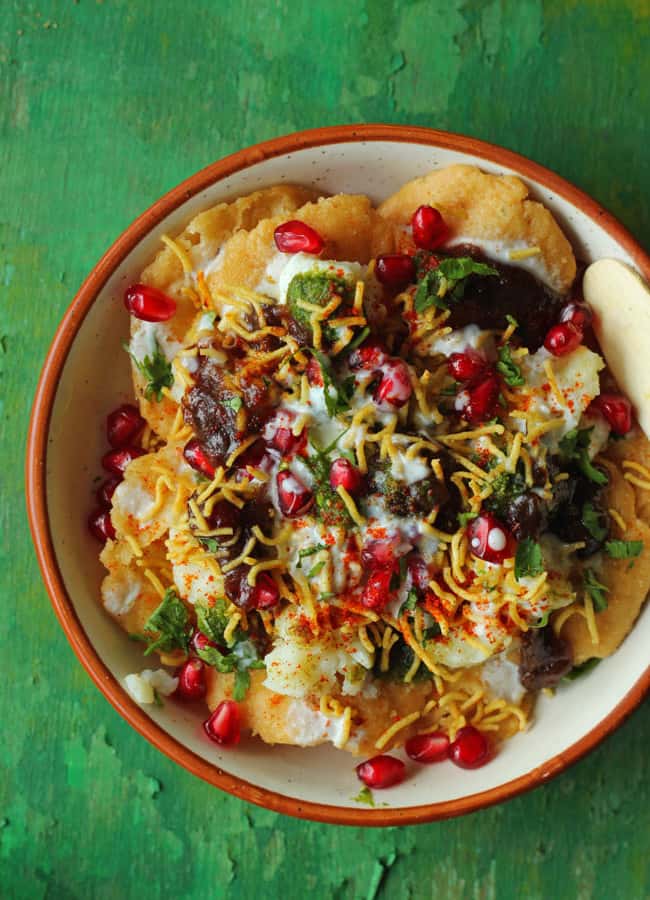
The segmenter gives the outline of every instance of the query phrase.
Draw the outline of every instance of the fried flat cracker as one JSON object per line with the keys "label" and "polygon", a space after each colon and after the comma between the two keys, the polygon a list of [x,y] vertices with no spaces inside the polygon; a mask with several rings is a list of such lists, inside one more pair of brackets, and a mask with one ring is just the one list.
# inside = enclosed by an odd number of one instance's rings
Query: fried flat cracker
{"label": "fried flat cracker", "polygon": [[[376,213],[367,197],[359,195],[340,195],[321,198],[316,202],[307,204],[296,211],[294,217],[315,229],[326,242],[321,256],[325,259],[366,263],[379,252],[389,252],[393,244],[393,231],[389,224]],[[208,276],[208,283],[211,289],[217,290],[229,285],[237,285],[255,290],[262,279],[267,265],[277,253],[273,237],[274,229],[285,220],[287,216],[277,216],[260,222],[251,232],[240,232],[234,235],[224,247],[223,266]]]}
{"label": "fried flat cracker", "polygon": [[574,651],[575,663],[579,664],[592,657],[604,658],[612,654],[620,645],[633,626],[650,590],[650,492],[633,485],[623,475],[632,470],[623,467],[623,460],[631,460],[650,468],[650,441],[639,432],[629,439],[611,444],[604,459],[610,478],[606,494],[606,505],[616,510],[627,525],[623,532],[617,524],[613,538],[628,541],[642,540],[644,546],[639,556],[632,560],[616,560],[605,556],[604,565],[599,580],[608,587],[608,608],[595,615],[600,639],[597,644],[592,643],[584,617],[576,615],[570,617],[562,629],[562,636],[569,639]]}
{"label": "fried flat cracker", "polygon": [[527,186],[515,176],[499,176],[485,173],[476,167],[465,165],[453,165],[410,181],[378,207],[380,214],[397,226],[407,225],[416,209],[423,204],[432,205],[440,211],[451,231],[451,242],[457,239],[520,243],[540,249],[549,285],[562,294],[569,289],[575,277],[576,265],[571,246],[553,216],[542,204],[530,199]]}
{"label": "fried flat cracker", "polygon": [[[197,215],[174,240],[187,255],[196,270],[214,260],[224,243],[237,232],[252,229],[262,220],[272,217],[287,217],[306,202],[317,195],[313,190],[293,185],[277,185],[251,194],[229,203],[221,203]],[[187,287],[182,264],[177,254],[166,245],[141,275],[140,281],[161,290],[177,301],[177,311],[173,318],[155,326],[160,345],[181,343],[193,320],[196,309],[189,293],[183,289]],[[133,381],[141,412],[154,431],[165,439],[169,433],[178,405],[171,398],[163,397],[160,402],[149,400],[145,397],[146,379],[136,366],[132,365]],[[133,317],[131,321],[131,337],[137,342],[139,333],[148,326]]]}

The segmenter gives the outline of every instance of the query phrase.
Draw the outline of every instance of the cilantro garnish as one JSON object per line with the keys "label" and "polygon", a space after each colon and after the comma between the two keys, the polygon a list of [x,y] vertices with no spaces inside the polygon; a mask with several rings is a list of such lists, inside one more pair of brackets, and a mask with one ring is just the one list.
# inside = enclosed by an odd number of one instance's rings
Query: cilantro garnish
{"label": "cilantro garnish", "polygon": [[323,378],[325,403],[328,414],[332,417],[350,408],[350,400],[354,392],[355,381],[354,376],[349,376],[338,386],[334,379],[329,358],[317,350],[312,350],[313,354],[319,364]]}
{"label": "cilantro garnish", "polygon": [[518,543],[515,559],[515,577],[518,581],[521,577],[534,576],[541,574],[544,570],[542,555],[540,546],[531,538],[526,538]]}
{"label": "cilantro garnish", "polygon": [[355,797],[352,798],[353,801],[366,804],[372,807],[376,806],[372,792],[368,786],[364,786]]}
{"label": "cilantro garnish", "polygon": [[239,701],[243,700],[250,685],[249,669],[260,669],[265,667],[264,662],[260,659],[256,647],[250,639],[244,639],[235,644],[231,652],[223,655],[216,647],[207,646],[197,650],[198,657],[222,674],[234,673],[235,677],[233,689],[233,699]]}
{"label": "cilantro garnish", "polygon": [[297,568],[300,569],[302,565],[302,560],[305,558],[315,554],[321,550],[327,549],[325,544],[316,544],[300,550],[298,554],[298,559]]}
{"label": "cilantro garnish", "polygon": [[195,608],[197,617],[198,629],[207,637],[214,642],[222,645],[226,643],[224,637],[224,632],[228,624],[229,618],[226,612],[228,604],[224,598],[218,598],[213,606],[206,606],[198,603]]}
{"label": "cilantro garnish", "polygon": [[438,622],[434,622],[433,624],[427,627],[423,631],[423,638],[424,644],[433,639],[441,635],[441,630],[440,626]]}
{"label": "cilantro garnish", "polygon": [[433,306],[443,309],[449,309],[448,300],[457,301],[463,298],[466,285],[466,279],[471,275],[489,276],[498,275],[498,271],[489,265],[478,262],[469,257],[449,258],[441,259],[437,267],[427,271],[417,287],[414,304],[416,312],[420,313]]}
{"label": "cilantro garnish", "polygon": [[335,596],[335,592],[324,592],[320,594],[319,599],[321,601],[325,601],[329,600]]}
{"label": "cilantro garnish", "polygon": [[594,657],[587,660],[581,664],[573,667],[562,679],[564,681],[572,681],[581,676],[587,673],[597,666],[601,662],[601,658]]}
{"label": "cilantro garnish", "polygon": [[474,511],[466,511],[458,514],[458,522],[461,527],[467,525],[471,521],[478,517],[479,513]]}
{"label": "cilantro garnish", "polygon": [[345,348],[346,352],[350,352],[357,348],[370,334],[370,328],[366,326],[357,335]]}
{"label": "cilantro garnish", "polygon": [[534,624],[529,624],[529,629],[540,629],[546,627],[548,624],[551,610],[547,610],[539,620]]}
{"label": "cilantro garnish", "polygon": [[526,483],[524,478],[518,473],[502,473],[491,481],[492,493],[485,501],[485,505],[490,511],[495,513],[500,518],[504,518],[508,507],[514,499],[522,494],[526,491]]}
{"label": "cilantro garnish", "polygon": [[508,314],[506,314],[505,318],[508,323],[515,328],[515,329],[519,327],[519,323],[518,322],[512,315]]}
{"label": "cilantro garnish", "polygon": [[236,413],[242,408],[243,404],[242,398],[236,395],[229,398],[221,400],[221,405],[231,410]]}
{"label": "cilantro garnish", "polygon": [[607,608],[608,602],[605,596],[609,589],[606,586],[599,582],[593,569],[591,568],[585,568],[583,572],[583,584],[585,592],[591,597],[595,611],[600,612]]}
{"label": "cilantro garnish", "polygon": [[613,540],[605,543],[605,549],[608,555],[614,559],[632,559],[638,557],[642,550],[644,545],[642,541],[635,541]]}
{"label": "cilantro garnish", "polygon": [[307,574],[307,578],[314,578],[318,576],[323,569],[326,564],[326,560],[321,560],[314,565]]}
{"label": "cilantro garnish", "polygon": [[572,429],[560,440],[559,445],[560,452],[566,462],[575,461],[582,472],[588,479],[599,485],[604,485],[608,483],[608,477],[604,472],[594,466],[589,457],[588,448],[593,427],[584,429]]}
{"label": "cilantro garnish", "polygon": [[520,386],[525,383],[520,367],[516,364],[512,358],[512,351],[509,343],[507,343],[499,349],[499,360],[496,365],[497,370],[503,378],[506,384],[512,387]]}
{"label": "cilantro garnish", "polygon": [[145,356],[143,360],[138,360],[131,350],[128,344],[124,343],[124,347],[138,369],[148,381],[145,389],[145,396],[149,401],[155,396],[156,401],[160,403],[163,387],[171,388],[174,382],[174,378],[171,365],[161,350],[158,340],[154,336],[154,351],[152,356]]}
{"label": "cilantro garnish", "polygon": [[416,592],[413,588],[408,591],[407,598],[401,606],[397,617],[401,617],[407,613],[407,612],[415,610],[417,602],[418,597]]}
{"label": "cilantro garnish", "polygon": [[158,633],[158,637],[150,642],[145,651],[146,656],[154,651],[167,652],[179,649],[186,652],[189,642],[189,633],[191,626],[189,615],[185,606],[179,598],[173,588],[168,588],[161,603],[148,619],[144,627],[145,632]]}
{"label": "cilantro garnish", "polygon": [[608,530],[602,523],[602,515],[596,509],[592,503],[588,502],[583,505],[582,509],[581,520],[583,524],[592,537],[597,541],[603,540],[607,534]]}

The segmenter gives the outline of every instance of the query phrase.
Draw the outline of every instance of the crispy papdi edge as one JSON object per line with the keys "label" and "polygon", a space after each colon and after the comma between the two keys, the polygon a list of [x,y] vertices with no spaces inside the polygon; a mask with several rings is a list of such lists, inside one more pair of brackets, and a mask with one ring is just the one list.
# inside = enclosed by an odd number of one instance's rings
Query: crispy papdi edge
{"label": "crispy papdi edge", "polygon": [[626,527],[624,531],[613,521],[612,539],[643,542],[643,548],[639,556],[630,560],[612,559],[605,554],[599,579],[608,589],[606,609],[595,615],[600,639],[595,645],[592,641],[585,620],[582,616],[574,615],[567,620],[561,631],[562,636],[568,639],[573,648],[575,664],[580,664],[590,658],[603,658],[612,654],[621,644],[632,628],[650,591],[650,492],[631,484],[624,476],[623,460],[630,460],[650,468],[650,441],[638,430],[632,437],[611,444],[602,458],[610,477],[606,492],[606,506],[615,510],[624,520]]}
{"label": "crispy papdi edge", "polygon": [[501,242],[522,241],[530,247],[539,247],[553,289],[561,293],[568,291],[576,275],[576,264],[572,248],[551,212],[540,203],[529,198],[528,188],[518,177],[489,174],[472,165],[453,165],[411,180],[380,205],[379,213],[396,226],[408,225],[416,209],[423,204],[432,205],[440,211],[451,231],[451,238],[476,239]]}
{"label": "crispy papdi edge", "polygon": [[[306,202],[315,198],[318,194],[314,190],[293,185],[277,185],[227,203],[221,203],[198,214],[174,240],[184,250],[189,253],[199,248],[204,259],[213,259],[226,241],[236,233],[254,228],[262,220],[272,217],[285,217],[291,215]],[[140,277],[140,281],[161,290],[176,300],[177,310],[173,318],[161,326],[172,340],[181,342],[192,323],[196,310],[192,300],[182,291],[185,283],[182,264],[171,248],[165,246],[160,250],[151,264],[147,266]],[[164,396],[160,401],[150,401],[145,397],[146,379],[132,362],[132,374],[135,392],[141,413],[155,433],[164,438],[169,434],[178,405]],[[141,321],[131,317],[131,336],[136,336],[142,326]]]}

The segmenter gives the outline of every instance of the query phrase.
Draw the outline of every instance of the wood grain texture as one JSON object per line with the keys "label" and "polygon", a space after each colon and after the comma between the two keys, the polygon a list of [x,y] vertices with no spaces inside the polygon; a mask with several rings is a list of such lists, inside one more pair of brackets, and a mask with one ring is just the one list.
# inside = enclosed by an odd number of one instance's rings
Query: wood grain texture
{"label": "wood grain texture", "polygon": [[0,759],[0,895],[13,898],[304,898],[538,898],[640,898],[650,896],[648,855],[650,709],[646,705],[610,740],[574,769],[528,796],[457,821],[382,831],[338,828],[289,820],[220,794],[176,767],[130,730],[90,684],[56,624],[38,574],[23,513],[22,454],[29,406],[43,356],[62,312],[90,267],[123,227],[163,192],[206,163],[247,144],[295,129],[358,120],[412,123],[460,131],[503,144],[549,166],[595,195],[647,245],[650,241],[650,169],[648,165],[650,90],[650,4],[645,0],[445,0],[324,0],[313,4],[271,0],[106,1],[22,0],[5,4],[0,22],[0,294],[2,301],[0,356],[0,575],[2,579],[3,737]]}

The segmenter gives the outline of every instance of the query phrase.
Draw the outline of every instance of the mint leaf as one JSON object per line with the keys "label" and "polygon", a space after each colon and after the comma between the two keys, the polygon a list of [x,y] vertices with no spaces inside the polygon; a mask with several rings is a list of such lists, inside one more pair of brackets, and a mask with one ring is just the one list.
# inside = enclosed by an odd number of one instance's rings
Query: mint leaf
{"label": "mint leaf", "polygon": [[433,306],[443,309],[449,309],[447,300],[456,301],[462,299],[466,284],[466,279],[471,275],[489,276],[498,274],[497,270],[483,263],[478,262],[469,257],[450,257],[441,259],[436,267],[427,271],[417,287],[414,304],[416,312],[420,313]]}
{"label": "mint leaf", "polygon": [[499,360],[496,365],[497,370],[503,378],[506,384],[513,387],[524,385],[525,381],[520,368],[513,360],[511,348],[509,342],[499,349]]}
{"label": "mint leaf", "polygon": [[189,615],[185,606],[179,598],[173,588],[168,588],[161,603],[148,619],[144,626],[144,632],[158,633],[158,637],[151,641],[145,651],[145,656],[155,651],[164,653],[179,649],[187,651],[189,643],[189,631],[191,627]]}
{"label": "mint leaf", "polygon": [[151,400],[154,396],[158,403],[162,398],[162,391],[164,387],[171,388],[174,382],[172,367],[161,350],[158,340],[154,337],[154,352],[152,356],[146,356],[140,361],[132,352],[128,344],[123,345],[138,369],[148,381],[145,390],[145,398]]}
{"label": "mint leaf", "polygon": [[592,503],[586,502],[582,508],[581,521],[587,530],[595,540],[600,541],[604,539],[607,534],[608,530],[602,523],[602,515],[596,509]]}
{"label": "mint leaf", "polygon": [[598,581],[595,572],[592,568],[585,568],[583,572],[583,584],[585,592],[591,597],[595,611],[600,612],[607,608],[608,604],[607,597],[605,596],[609,589],[604,585]]}
{"label": "mint leaf", "polygon": [[541,574],[544,570],[541,549],[539,545],[532,538],[526,538],[518,543],[515,559],[515,578],[518,580],[523,577],[528,576],[535,576]]}
{"label": "mint leaf", "polygon": [[614,540],[605,543],[605,549],[608,555],[614,559],[632,559],[638,557],[642,550],[644,545],[642,541],[632,541]]}

